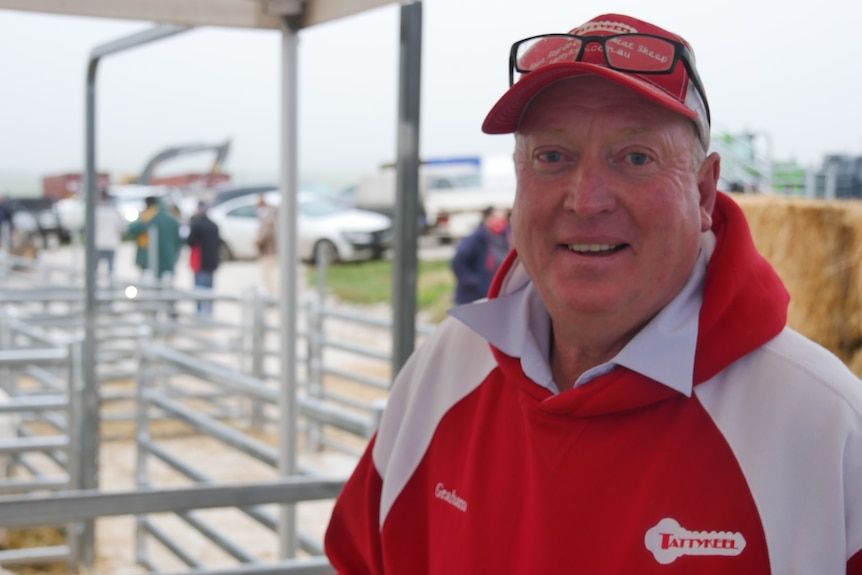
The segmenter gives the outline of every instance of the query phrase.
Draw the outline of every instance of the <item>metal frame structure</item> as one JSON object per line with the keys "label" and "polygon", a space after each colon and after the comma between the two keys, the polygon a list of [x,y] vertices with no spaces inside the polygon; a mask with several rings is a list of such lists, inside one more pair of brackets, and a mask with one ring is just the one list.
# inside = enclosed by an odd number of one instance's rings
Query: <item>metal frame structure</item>
{"label": "metal frame structure", "polygon": [[76,0],[1,0],[0,8],[24,11],[169,23],[186,26],[216,26],[278,30],[282,27],[281,16],[290,13],[301,13],[301,27],[309,27],[392,3],[396,0],[207,0],[203,2],[196,0]]}
{"label": "metal frame structure", "polygon": [[[53,489],[55,499],[29,496],[0,497],[0,525],[25,526],[49,520],[84,525],[96,517],[139,514],[140,533],[161,542],[190,567],[209,574],[273,572],[191,509],[214,507],[208,495],[217,475],[179,459],[146,432],[151,422],[175,420],[271,468],[275,484],[318,472],[305,460],[289,478],[279,477],[279,448],[259,442],[257,433],[280,425],[278,370],[271,367],[284,359],[276,349],[278,315],[275,302],[257,292],[238,297],[159,285],[154,280],[151,285],[139,282],[134,299],[104,285],[97,292],[99,389],[104,421],[137,421],[139,450],[202,487],[203,496],[192,490],[177,492],[202,505],[172,508],[170,503],[161,503],[146,479],[146,463],[139,466],[139,490],[120,494],[92,490],[73,491],[52,472],[41,476],[38,467],[25,466],[30,477],[10,487]],[[68,269],[36,262],[15,272],[26,260],[6,258],[0,261],[0,381],[15,382],[21,373],[45,381],[39,401],[14,397],[0,414],[45,412],[61,420],[70,396],[68,388],[80,390],[80,336],[84,318],[80,273],[70,265]],[[366,339],[353,341],[328,334],[326,327],[348,335],[356,330],[345,326],[362,325],[388,334],[394,324],[386,318],[325,307],[326,286],[319,282],[315,295],[305,301],[302,336],[307,342],[307,353],[298,362],[306,367],[296,403],[305,436],[303,456],[312,456],[323,449],[356,457],[375,430],[385,403],[386,380],[343,370],[326,350],[386,365],[392,356]],[[189,553],[171,539],[161,526],[145,516],[169,510],[240,562],[235,568],[207,570]],[[58,428],[69,437],[68,447],[52,439],[39,443],[25,435],[10,440],[5,451],[14,455],[26,448],[45,449],[61,458],[72,479],[80,450],[73,446],[82,424],[79,406],[69,405],[65,426]],[[85,563],[77,528],[70,533],[69,544],[0,553],[0,565],[64,560]],[[278,562],[284,573],[326,573],[320,542],[304,533],[294,534],[299,548],[318,556],[311,562]],[[263,488],[276,495],[266,503],[288,503],[295,501],[274,484],[255,482],[224,487],[242,502],[245,491]],[[331,378],[355,383],[380,394],[380,400],[347,396],[324,380]],[[219,320],[197,317],[194,302],[209,295],[220,309],[237,307]],[[250,508],[251,517],[279,538],[282,534],[278,515]],[[133,393],[117,396],[111,382],[135,377],[138,382]],[[109,404],[135,399],[135,413],[125,413]],[[156,567],[142,546],[137,557],[143,566]],[[57,342],[74,340],[77,351],[60,350]],[[93,503],[93,514],[81,513],[79,501]],[[434,326],[423,325],[416,336],[426,336]],[[127,278],[114,278],[118,285],[128,285]],[[326,281],[322,265],[316,279]],[[23,516],[21,501],[26,501],[27,516]],[[235,499],[221,499],[227,508]],[[66,272],[68,279],[51,280]]]}
{"label": "metal frame structure", "polygon": [[[279,229],[296,230],[297,212],[298,165],[296,147],[297,123],[298,32],[303,27],[391,2],[387,0],[354,0],[350,2],[326,0],[213,0],[204,11],[193,12],[198,3],[185,0],[150,0],[148,11],[144,3],[113,0],[83,0],[74,4],[58,0],[0,0],[0,8],[57,13],[173,21],[93,48],[86,71],[85,202],[85,290],[82,386],[78,391],[82,426],[74,483],[84,490],[97,490],[100,417],[95,359],[97,355],[96,324],[96,254],[93,234],[97,188],[96,151],[96,72],[102,58],[189,30],[190,25],[240,25],[281,29],[282,33],[281,191],[283,200],[279,208]],[[402,0],[399,107],[394,284],[393,374],[401,367],[415,346],[419,140],[419,91],[421,71],[421,1]],[[297,249],[294,234],[283,233],[278,236],[281,288],[279,313],[281,327],[279,352],[282,359],[279,387],[280,432],[279,437],[279,467],[284,477],[296,473],[296,424],[299,413],[295,367],[297,313],[295,265]],[[280,508],[281,557],[288,558],[296,555],[295,509],[288,503]],[[80,561],[91,566],[94,560],[95,540],[93,521],[88,519],[80,533]],[[234,11],[234,24],[211,19],[229,10]],[[160,9],[162,17],[153,17]]]}
{"label": "metal frame structure", "polygon": [[[199,0],[96,0],[0,0],[0,9],[163,22],[179,29],[197,26],[223,26],[282,30],[283,36],[282,48],[284,68],[282,87],[284,110],[281,125],[282,142],[281,191],[286,200],[296,195],[296,35],[301,29],[399,1],[401,8],[400,62],[397,161],[395,262],[393,277],[393,315],[395,319],[393,334],[393,373],[401,367],[414,348],[416,284],[417,268],[416,246],[418,209],[419,125],[422,30],[422,0],[210,0],[202,4]],[[280,224],[295,223],[295,205],[283,201],[279,217]],[[282,270],[290,263],[288,249],[278,255]],[[288,302],[292,290],[283,282],[281,301]],[[94,193],[95,177],[92,173],[87,188],[88,199]],[[295,317],[295,310],[285,309],[284,318],[289,320]],[[290,388],[289,377],[284,384]]]}

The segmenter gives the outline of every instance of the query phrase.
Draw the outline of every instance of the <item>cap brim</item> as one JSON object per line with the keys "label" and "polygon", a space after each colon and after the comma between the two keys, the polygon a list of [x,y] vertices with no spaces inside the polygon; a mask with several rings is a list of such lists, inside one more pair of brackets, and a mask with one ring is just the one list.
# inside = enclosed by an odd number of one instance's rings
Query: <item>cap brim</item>
{"label": "cap brim", "polygon": [[661,105],[694,120],[698,118],[697,113],[683,104],[678,95],[671,94],[633,74],[621,72],[602,66],[581,62],[566,63],[552,64],[524,75],[500,98],[487,115],[482,126],[483,132],[490,134],[503,134],[517,131],[522,115],[533,98],[550,85],[564,79],[586,75],[598,75],[632,90]]}

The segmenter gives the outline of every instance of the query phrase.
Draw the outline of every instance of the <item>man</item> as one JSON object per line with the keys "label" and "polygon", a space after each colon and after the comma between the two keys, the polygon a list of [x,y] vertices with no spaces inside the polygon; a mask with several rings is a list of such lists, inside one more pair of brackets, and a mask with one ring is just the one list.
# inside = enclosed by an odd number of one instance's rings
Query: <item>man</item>
{"label": "man", "polygon": [[[214,284],[214,274],[220,263],[220,252],[221,243],[218,225],[208,217],[206,202],[200,201],[197,207],[197,213],[191,218],[187,242],[191,249],[191,267],[194,273],[195,286],[201,288],[212,289]],[[197,305],[197,312],[202,315],[212,316],[213,306],[212,300],[198,300]]]}
{"label": "man", "polygon": [[4,247],[7,251],[11,249],[11,238],[14,227],[14,211],[11,204],[3,194],[0,194],[0,247]]}
{"label": "man", "polygon": [[690,47],[679,36],[627,16],[603,15],[564,35],[545,36],[516,43],[510,58],[512,86],[491,110],[482,128],[489,133],[514,133],[518,187],[512,219],[515,250],[495,277],[489,301],[457,307],[399,373],[378,432],[336,504],[326,539],[327,554],[339,573],[434,574],[840,574],[862,574],[862,383],[830,353],[786,327],[788,294],[771,266],[755,251],[742,211],[717,188],[720,159],[708,154],[709,112]]}
{"label": "man", "polygon": [[509,226],[507,210],[500,208],[489,207],[482,211],[482,220],[474,232],[460,241],[451,263],[452,269],[456,278],[455,303],[462,304],[471,302],[486,296],[495,273],[504,260],[510,249],[508,232]]}
{"label": "man", "polygon": [[127,224],[119,212],[107,189],[101,189],[100,194],[100,199],[95,208],[95,227],[94,240],[97,256],[97,268],[102,259],[106,262],[108,282],[113,285],[114,278],[114,266],[115,254],[121,243],[122,237],[126,230]]}
{"label": "man", "polygon": [[[145,209],[141,213],[138,219],[131,223],[128,228],[129,236],[137,241],[136,264],[143,271],[149,271],[154,279],[170,281],[174,273],[175,265],[182,245],[179,230],[179,222],[165,209],[161,205],[157,197],[148,195],[145,199]],[[156,263],[150,262],[150,251],[155,251]],[[151,245],[152,241],[156,244],[155,249]]]}
{"label": "man", "polygon": [[258,198],[257,209],[259,224],[258,233],[256,239],[256,245],[259,255],[258,261],[261,272],[262,283],[267,294],[271,297],[276,296],[277,243],[277,211],[274,206],[269,205],[264,194],[260,194]]}

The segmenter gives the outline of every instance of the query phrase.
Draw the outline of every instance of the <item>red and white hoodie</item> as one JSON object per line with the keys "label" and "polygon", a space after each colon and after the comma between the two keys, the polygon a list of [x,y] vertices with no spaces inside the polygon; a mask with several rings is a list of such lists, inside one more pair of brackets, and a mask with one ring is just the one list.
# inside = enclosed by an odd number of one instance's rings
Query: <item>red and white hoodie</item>
{"label": "red and white hoodie", "polygon": [[785,326],[788,295],[776,273],[755,250],[743,213],[727,195],[719,194],[712,231],[705,234],[701,263],[683,292],[611,363],[597,369],[572,389],[559,394],[548,375],[546,313],[514,252],[498,274],[489,301],[458,308],[413,355],[396,380],[380,427],[338,500],[324,542],[334,568],[343,575],[526,575],[691,574],[862,575],[862,384],[835,356]]}

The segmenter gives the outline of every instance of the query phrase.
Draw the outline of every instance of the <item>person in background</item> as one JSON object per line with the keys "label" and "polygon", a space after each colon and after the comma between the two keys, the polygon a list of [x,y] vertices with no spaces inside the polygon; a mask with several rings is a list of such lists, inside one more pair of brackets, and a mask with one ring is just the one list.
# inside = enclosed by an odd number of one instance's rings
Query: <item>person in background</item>
{"label": "person in background", "polygon": [[[336,502],[325,539],[326,554],[337,573],[385,575],[541,574],[862,575],[862,383],[837,357],[787,326],[789,295],[776,271],[756,250],[743,210],[718,188],[721,157],[710,152],[710,113],[691,47],[681,36],[629,16],[607,13],[571,30],[516,41],[510,52],[510,87],[486,115],[483,132],[513,135],[517,186],[511,221],[515,249],[495,276],[488,299],[453,308],[396,376],[379,427]],[[768,70],[767,61],[755,55],[730,65]]]}
{"label": "person in background", "polygon": [[[180,226],[178,220],[166,210],[155,196],[148,196],[145,200],[145,208],[141,213],[138,219],[130,223],[128,227],[128,235],[137,242],[136,259],[136,264],[142,271],[151,273],[153,278],[157,280],[171,282],[182,243],[180,236]],[[155,255],[157,260],[154,265],[150,261],[151,241],[156,243]]]}
{"label": "person in background", "polygon": [[9,250],[11,249],[11,239],[14,225],[13,218],[13,210],[11,204],[7,199],[5,195],[0,194],[0,247]]}
{"label": "person in background", "polygon": [[101,261],[106,262],[107,274],[109,284],[113,285],[115,255],[127,227],[126,222],[120,214],[106,189],[101,189],[100,198],[95,208],[95,225],[94,240],[97,256],[97,269]]}
{"label": "person in background", "polygon": [[264,195],[260,194],[258,198],[257,211],[259,226],[256,243],[259,255],[258,263],[260,267],[263,285],[270,298],[276,296],[277,245],[277,210],[272,206],[268,204]]}
{"label": "person in background", "polygon": [[[220,250],[221,242],[218,225],[208,217],[206,202],[200,201],[197,206],[197,211],[190,221],[187,242],[190,247],[190,265],[194,273],[195,286],[199,288],[212,289],[214,285],[214,274],[220,263]],[[212,316],[213,300],[197,300],[197,312],[202,315]]]}
{"label": "person in background", "polygon": [[506,209],[489,207],[482,211],[482,220],[473,233],[460,241],[451,263],[452,269],[456,278],[455,303],[460,304],[468,303],[487,296],[493,276],[504,260],[510,250],[508,213]]}

